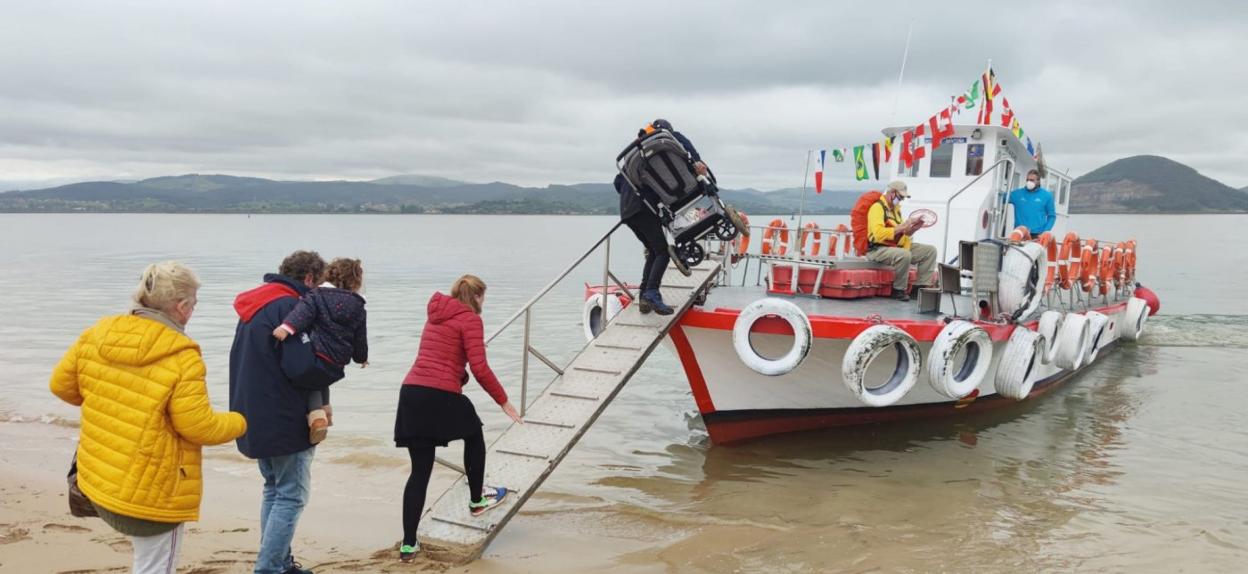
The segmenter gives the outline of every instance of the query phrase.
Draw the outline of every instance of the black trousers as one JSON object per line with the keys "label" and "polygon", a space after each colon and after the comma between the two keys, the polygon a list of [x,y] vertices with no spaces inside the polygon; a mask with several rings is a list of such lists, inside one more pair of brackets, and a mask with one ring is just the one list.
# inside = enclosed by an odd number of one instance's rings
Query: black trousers
{"label": "black trousers", "polygon": [[[404,491],[402,515],[404,533],[402,544],[414,546],[420,518],[423,512],[435,457],[435,446],[409,446],[408,450],[412,466]],[[482,494],[486,449],[482,433],[478,433],[465,439],[464,456],[464,467],[468,475],[471,502],[478,502]]]}
{"label": "black trousers", "polygon": [[644,209],[624,220],[625,225],[629,227],[646,249],[646,254],[643,270],[641,285],[642,290],[657,290],[660,286],[670,258],[668,253],[666,240],[659,217],[647,209]]}

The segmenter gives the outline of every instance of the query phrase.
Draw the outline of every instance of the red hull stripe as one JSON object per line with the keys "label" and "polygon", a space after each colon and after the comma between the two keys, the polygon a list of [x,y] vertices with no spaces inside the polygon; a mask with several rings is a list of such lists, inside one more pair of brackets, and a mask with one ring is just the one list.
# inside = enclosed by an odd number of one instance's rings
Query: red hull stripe
{"label": "red hull stripe", "polygon": [[[852,339],[877,322],[864,318],[810,315],[813,337],[828,339]],[[740,312],[738,309],[717,308],[712,311],[696,308],[688,311],[679,322],[681,326],[731,331]],[[885,322],[903,329],[918,341],[933,342],[945,325],[938,321],[889,320]],[[792,335],[792,331],[787,322],[777,317],[764,317],[755,323],[751,332],[769,334]],[[1002,324],[978,323],[994,341],[1007,341],[1016,325]],[[1125,302],[1097,309],[1101,313],[1110,314],[1126,306]],[[1024,326],[1034,330],[1037,322],[1033,321]]]}
{"label": "red hull stripe", "polygon": [[675,346],[688,380],[700,413],[704,414],[716,412],[712,401],[703,375],[696,357],[686,335],[680,325],[678,324],[673,326],[669,334]]}
{"label": "red hull stripe", "polygon": [[[876,408],[868,407],[817,409],[780,409],[727,411],[701,414],[709,434],[715,444],[724,444],[783,433],[837,427],[895,422],[915,419],[970,414],[1019,405],[1021,402],[997,395],[969,400]],[[1036,383],[1027,400],[1033,399],[1059,387],[1076,372],[1066,371]]]}

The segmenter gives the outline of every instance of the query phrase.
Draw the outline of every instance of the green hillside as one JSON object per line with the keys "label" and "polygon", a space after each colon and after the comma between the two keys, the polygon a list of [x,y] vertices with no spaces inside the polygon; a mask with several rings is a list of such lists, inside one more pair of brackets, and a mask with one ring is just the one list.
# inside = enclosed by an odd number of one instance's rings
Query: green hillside
{"label": "green hillside", "polygon": [[1143,155],[1120,159],[1092,171],[1074,181],[1071,202],[1071,213],[1213,213],[1248,212],[1248,194],[1202,175],[1192,168],[1164,157]]}

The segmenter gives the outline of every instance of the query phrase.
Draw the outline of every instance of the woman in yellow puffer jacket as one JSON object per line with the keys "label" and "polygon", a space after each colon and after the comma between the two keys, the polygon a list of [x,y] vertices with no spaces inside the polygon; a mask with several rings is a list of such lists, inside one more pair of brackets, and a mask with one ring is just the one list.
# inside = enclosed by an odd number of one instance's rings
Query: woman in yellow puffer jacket
{"label": "woman in yellow puffer jacket", "polygon": [[212,411],[205,384],[206,372],[199,347],[183,331],[193,312],[199,283],[192,271],[178,262],[165,262],[148,266],[134,295],[134,306],[129,314],[103,318],[80,336],[55,368],[50,381],[50,390],[64,401],[82,407],[80,440],[77,452],[78,485],[109,525],[130,538],[134,549],[134,572],[174,572],[186,521],[198,521],[202,490],[201,447],[229,442],[246,432],[246,423],[241,413]]}

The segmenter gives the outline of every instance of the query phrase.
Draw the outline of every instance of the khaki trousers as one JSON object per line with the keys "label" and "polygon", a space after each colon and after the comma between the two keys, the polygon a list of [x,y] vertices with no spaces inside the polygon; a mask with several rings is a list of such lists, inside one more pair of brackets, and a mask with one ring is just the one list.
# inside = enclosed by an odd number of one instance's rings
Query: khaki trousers
{"label": "khaki trousers", "polygon": [[893,289],[899,291],[907,288],[909,268],[912,264],[918,267],[916,286],[927,286],[935,267],[936,261],[936,249],[928,244],[912,243],[909,250],[896,247],[877,247],[868,251],[865,258],[871,261],[885,264],[893,268],[895,274]]}

